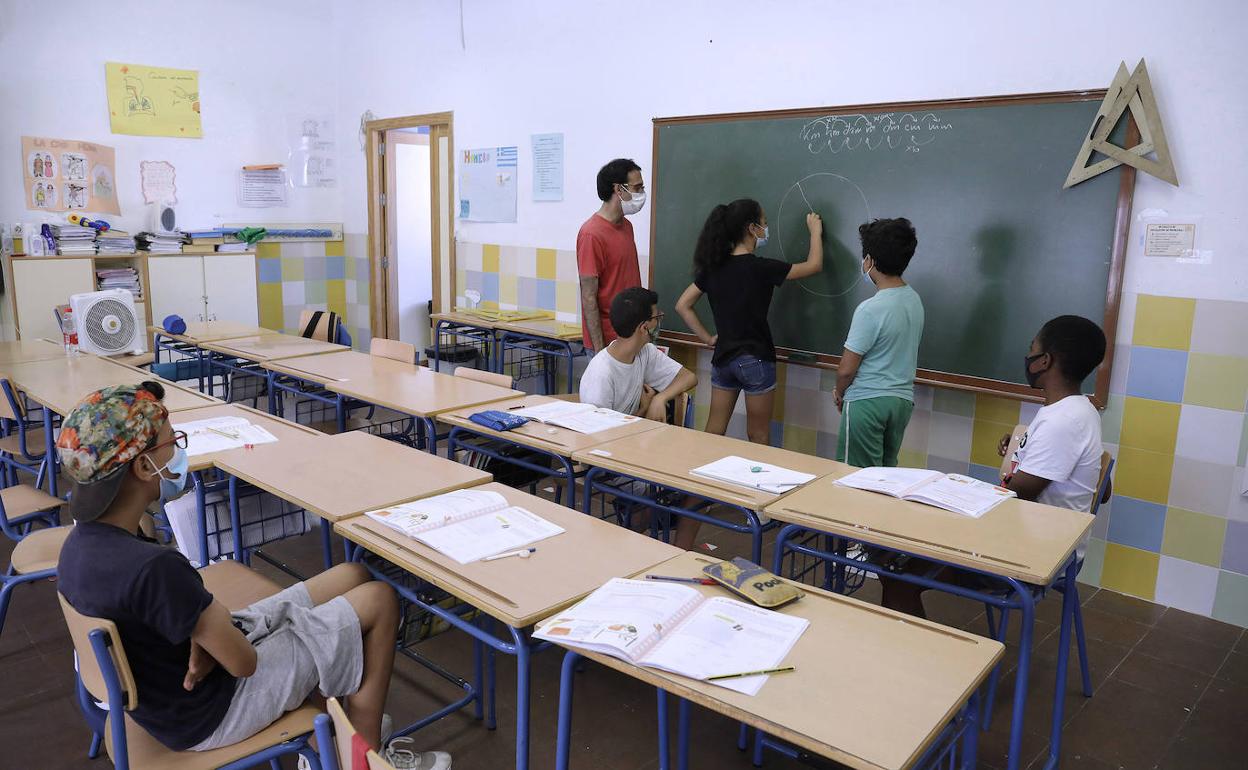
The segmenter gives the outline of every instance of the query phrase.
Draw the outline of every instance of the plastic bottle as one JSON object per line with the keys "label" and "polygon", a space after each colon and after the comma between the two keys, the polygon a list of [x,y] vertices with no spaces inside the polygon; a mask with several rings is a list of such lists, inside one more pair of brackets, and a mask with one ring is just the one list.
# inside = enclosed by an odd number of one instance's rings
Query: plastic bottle
{"label": "plastic bottle", "polygon": [[79,353],[79,347],[78,336],[76,326],[71,308],[66,307],[60,314],[65,350],[67,355],[75,355]]}

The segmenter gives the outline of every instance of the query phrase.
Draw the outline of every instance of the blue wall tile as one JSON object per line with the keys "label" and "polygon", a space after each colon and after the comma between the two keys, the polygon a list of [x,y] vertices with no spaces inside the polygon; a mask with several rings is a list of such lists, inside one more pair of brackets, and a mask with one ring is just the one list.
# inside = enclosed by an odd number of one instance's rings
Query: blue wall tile
{"label": "blue wall tile", "polygon": [[281,270],[281,263],[280,258],[260,258],[257,260],[258,266],[258,279],[260,283],[276,283],[282,281]]}
{"label": "blue wall tile", "polygon": [[1126,390],[1128,396],[1181,403],[1187,366],[1187,351],[1182,351],[1143,347],[1132,347]]}
{"label": "blue wall tile", "polygon": [[346,270],[345,256],[332,256],[325,258],[325,265],[326,273],[325,277],[327,280],[344,279]]}
{"label": "blue wall tile", "polygon": [[1109,521],[1108,532],[1108,539],[1113,542],[1153,552],[1160,552],[1164,531],[1166,506],[1122,496],[1115,496],[1113,503],[1113,514]]}
{"label": "blue wall tile", "polygon": [[498,302],[500,294],[498,273],[484,273],[482,277],[482,301],[489,301]]}
{"label": "blue wall tile", "polygon": [[539,309],[548,310],[555,310],[557,301],[556,294],[556,281],[551,279],[537,279],[537,305]]}
{"label": "blue wall tile", "polygon": [[1001,484],[1000,472],[1000,468],[987,466],[971,463],[966,474],[974,478],[993,484]]}

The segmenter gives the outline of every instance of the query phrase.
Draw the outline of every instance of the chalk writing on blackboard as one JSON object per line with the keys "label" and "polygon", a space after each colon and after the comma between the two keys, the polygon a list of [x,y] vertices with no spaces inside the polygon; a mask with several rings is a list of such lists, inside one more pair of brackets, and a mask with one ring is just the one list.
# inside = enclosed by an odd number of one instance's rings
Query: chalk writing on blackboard
{"label": "chalk writing on blackboard", "polygon": [[947,119],[931,112],[921,114],[907,113],[884,113],[823,116],[807,123],[802,127],[801,138],[812,153],[817,154],[827,150],[833,153],[862,149],[871,150],[881,149],[919,152],[921,148],[934,142],[940,135],[953,130],[953,124]]}

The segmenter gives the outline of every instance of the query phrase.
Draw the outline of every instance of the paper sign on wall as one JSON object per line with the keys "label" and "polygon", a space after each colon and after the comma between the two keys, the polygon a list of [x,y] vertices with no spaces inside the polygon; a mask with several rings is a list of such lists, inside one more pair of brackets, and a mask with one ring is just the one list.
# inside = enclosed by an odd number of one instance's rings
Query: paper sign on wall
{"label": "paper sign on wall", "polygon": [[112,147],[82,141],[22,136],[23,174],[27,209],[54,211],[82,210],[98,213],[120,214],[116,187],[115,152]]}
{"label": "paper sign on wall", "polygon": [[1196,226],[1192,223],[1164,223],[1158,222],[1146,224],[1144,255],[1150,257],[1190,258],[1193,254],[1195,242]]}
{"label": "paper sign on wall", "polygon": [[145,204],[176,204],[176,171],[173,165],[165,161],[141,161],[140,166],[142,191]]}
{"label": "paper sign on wall", "polygon": [[287,181],[285,169],[264,169],[254,170],[240,169],[238,180],[238,204],[243,207],[267,208],[287,205]]}
{"label": "paper sign on wall", "polygon": [[531,135],[533,158],[533,201],[563,201],[564,167],[564,137],[562,133]]}
{"label": "paper sign on wall", "polygon": [[111,132],[118,134],[196,138],[202,137],[198,76],[198,71],[109,62],[106,65],[106,87],[110,114]]}
{"label": "paper sign on wall", "polygon": [[516,223],[517,194],[518,146],[466,150],[461,154],[459,187],[460,195],[460,219],[467,221]]}
{"label": "paper sign on wall", "polygon": [[295,187],[308,187],[331,188],[336,186],[337,177],[336,164],[336,142],[332,117],[327,115],[287,115],[287,127],[290,149],[288,164],[291,181]]}

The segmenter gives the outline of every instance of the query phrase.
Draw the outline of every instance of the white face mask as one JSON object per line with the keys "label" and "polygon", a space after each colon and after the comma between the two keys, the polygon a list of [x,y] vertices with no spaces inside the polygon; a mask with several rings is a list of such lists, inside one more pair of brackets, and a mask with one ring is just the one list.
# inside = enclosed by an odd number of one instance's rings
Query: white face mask
{"label": "white face mask", "polygon": [[864,267],[862,272],[862,276],[865,283],[870,287],[875,288],[874,282],[871,277],[870,272],[870,268],[866,267],[866,262],[864,259]]}
{"label": "white face mask", "polygon": [[622,214],[627,215],[631,215],[639,212],[643,207],[646,201],[646,194],[644,191],[640,192],[633,192],[629,191],[630,197],[629,201],[621,199]]}
{"label": "white face mask", "polygon": [[762,247],[768,242],[769,238],[769,226],[763,226],[763,231],[762,235],[757,237],[756,247]]}

